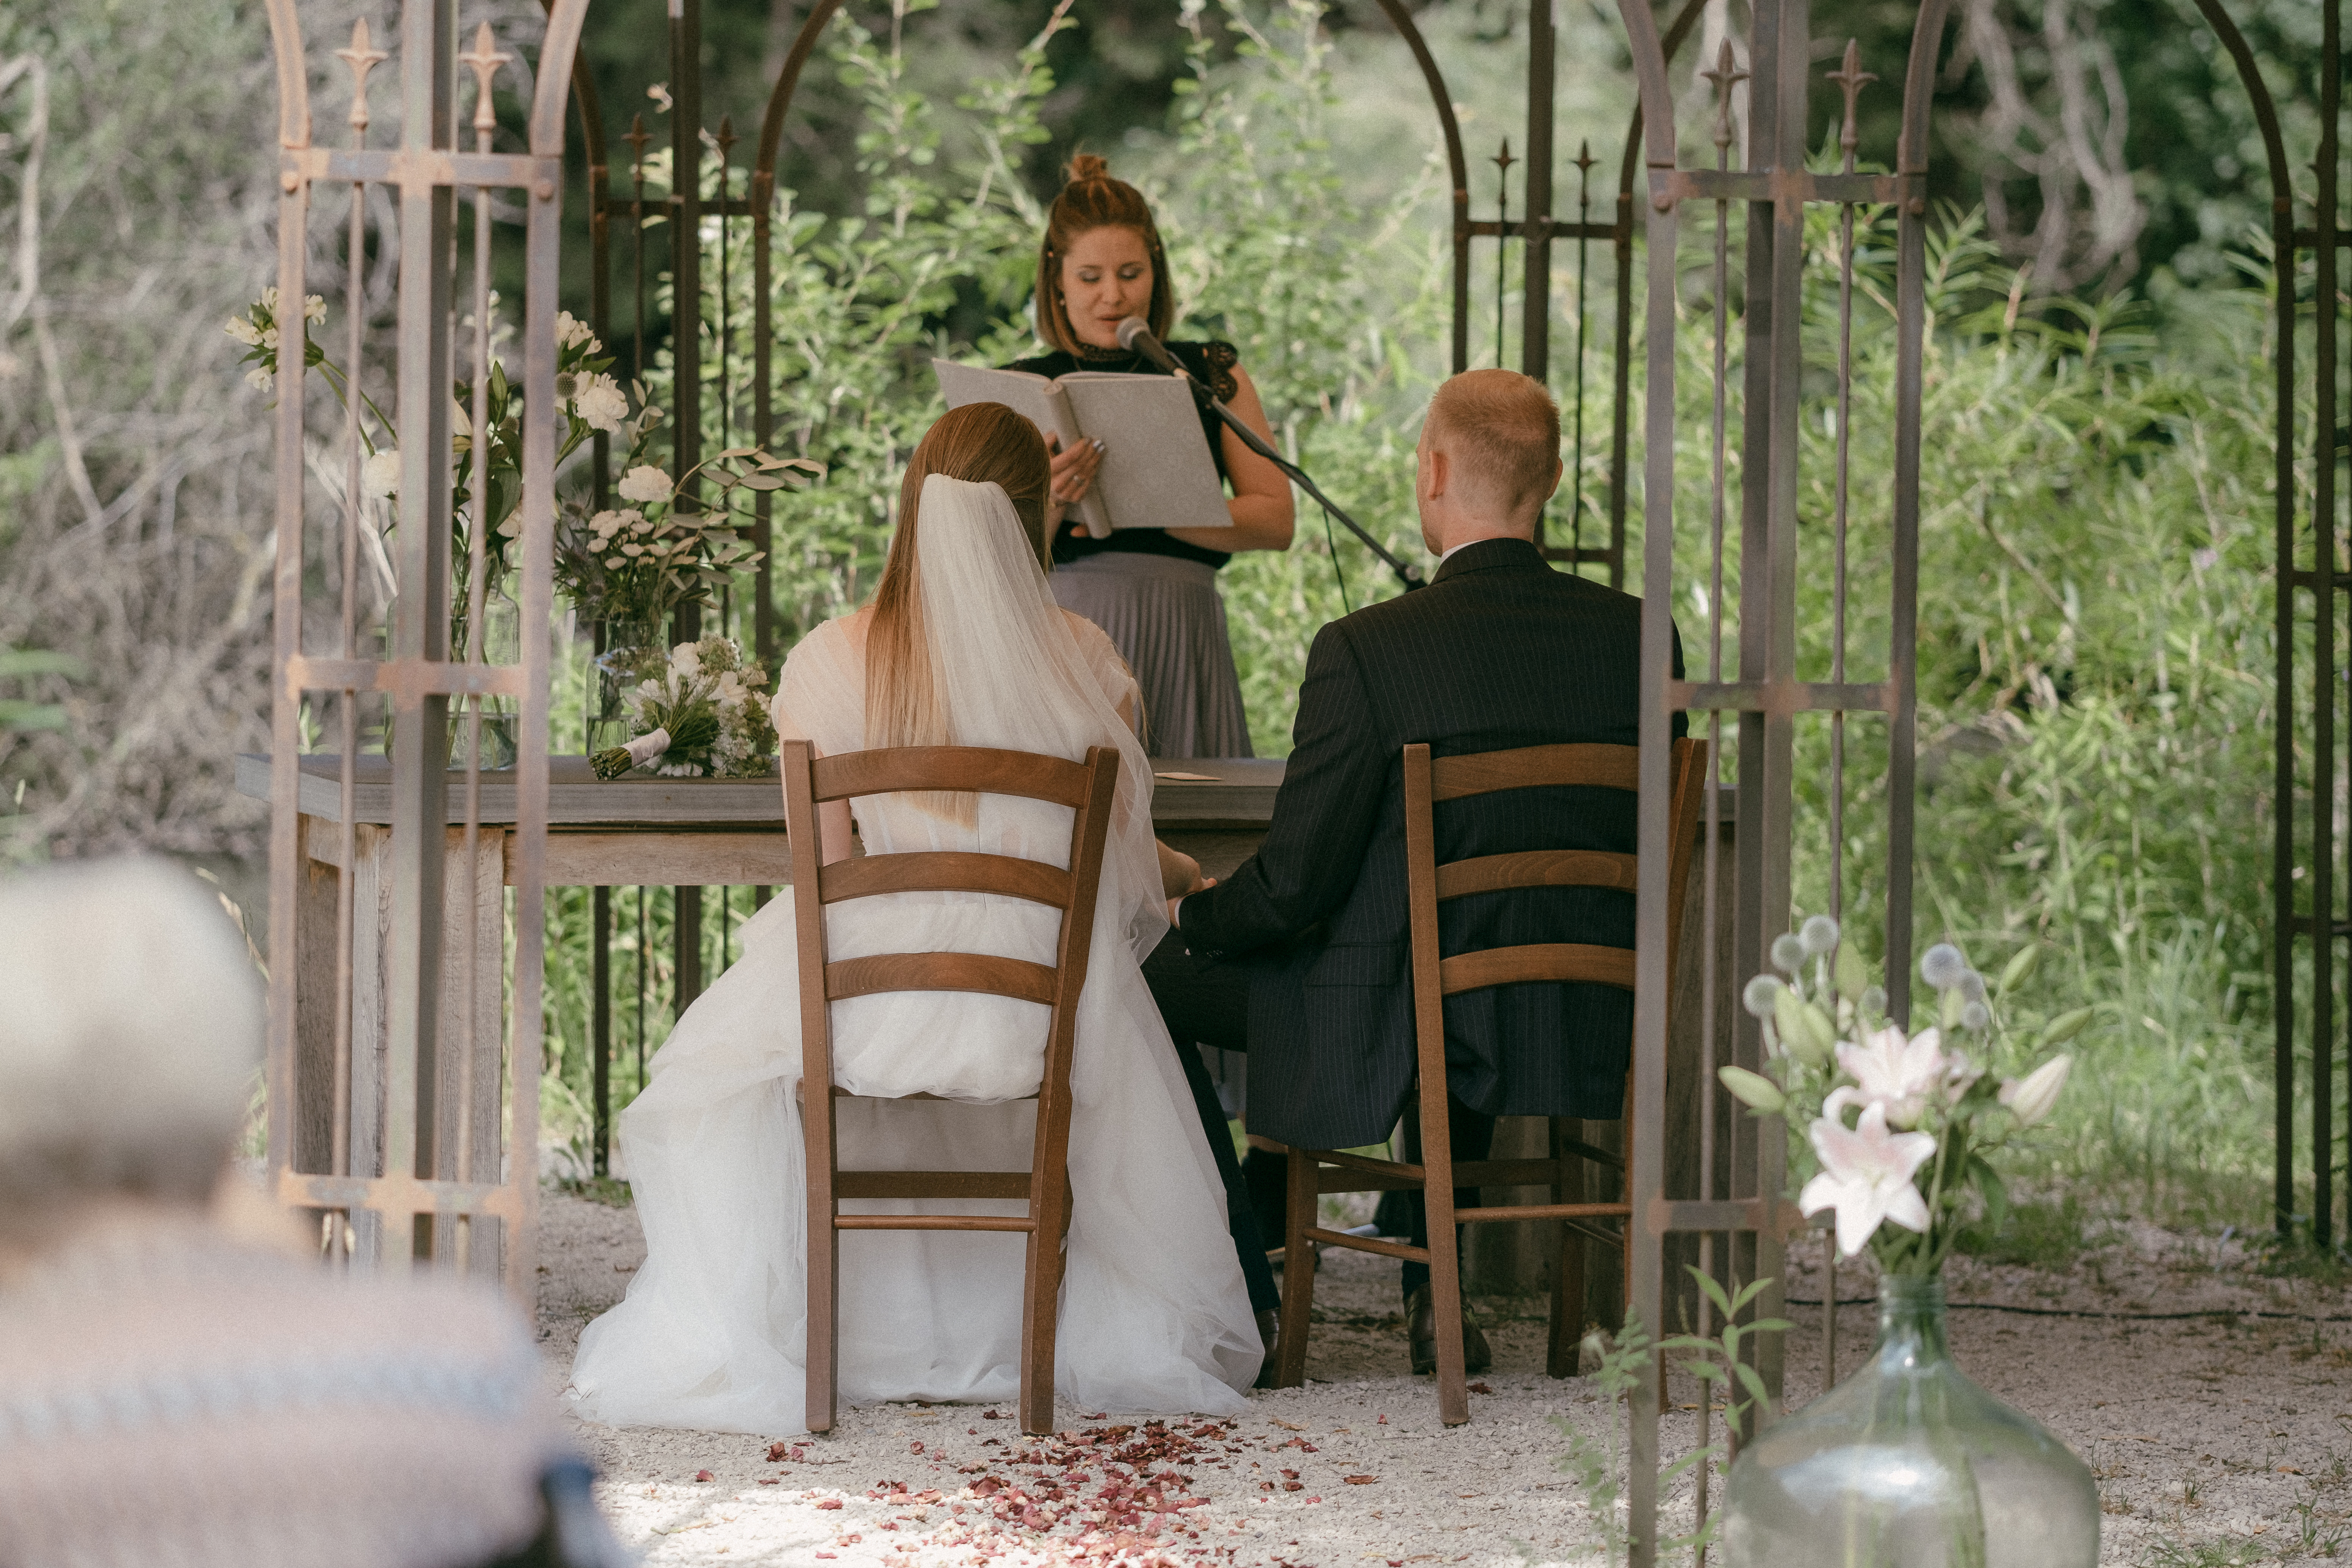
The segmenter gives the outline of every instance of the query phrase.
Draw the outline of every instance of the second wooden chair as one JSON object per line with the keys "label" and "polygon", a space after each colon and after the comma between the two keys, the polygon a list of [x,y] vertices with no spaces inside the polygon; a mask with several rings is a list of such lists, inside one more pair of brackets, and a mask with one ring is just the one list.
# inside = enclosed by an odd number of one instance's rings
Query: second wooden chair
{"label": "second wooden chair", "polygon": [[[1550,1159],[1453,1162],[1451,1152],[1444,998],[1485,987],[1536,982],[1599,984],[1633,990],[1636,955],[1633,949],[1565,943],[1507,946],[1440,956],[1438,904],[1469,895],[1541,888],[1591,887],[1634,892],[1638,865],[1635,855],[1580,849],[1532,850],[1436,863],[1433,805],[1507,790],[1570,785],[1638,792],[1638,748],[1606,744],[1559,744],[1433,759],[1427,744],[1410,744],[1403,752],[1403,789],[1422,1160],[1414,1163],[1332,1151],[1292,1150],[1288,1164],[1285,1259],[1306,1258],[1316,1243],[1425,1262],[1431,1273],[1441,1420],[1450,1426],[1468,1420],[1458,1258],[1453,1241],[1456,1223],[1560,1220],[1571,1228],[1565,1247],[1581,1248],[1577,1231],[1598,1220],[1617,1221],[1630,1282],[1632,1121],[1628,1116],[1621,1151],[1606,1151],[1567,1136],[1553,1117]],[[1419,1189],[1424,1194],[1429,1247],[1349,1234],[1318,1225],[1318,1198],[1327,1193]],[[1667,941],[1669,994],[1706,752],[1704,742],[1675,741],[1671,762]],[[1314,1279],[1312,1266],[1285,1268],[1277,1387],[1303,1384]],[[1552,1309],[1553,1374],[1567,1375],[1581,1328],[1582,1301],[1556,1288]],[[1552,1203],[1455,1208],[1455,1188],[1526,1185],[1551,1188]],[[1577,1160],[1601,1163],[1620,1172],[1621,1195],[1607,1203],[1567,1199],[1582,1184]],[[1631,1067],[1623,1097],[1629,1112],[1633,1100]]]}

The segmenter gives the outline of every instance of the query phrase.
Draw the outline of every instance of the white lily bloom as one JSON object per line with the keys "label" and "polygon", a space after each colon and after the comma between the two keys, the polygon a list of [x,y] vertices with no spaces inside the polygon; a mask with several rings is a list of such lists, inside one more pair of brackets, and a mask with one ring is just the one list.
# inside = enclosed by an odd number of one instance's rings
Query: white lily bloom
{"label": "white lily bloom", "polygon": [[2065,1084],[2071,1069],[2072,1057],[2061,1054],[2022,1079],[2005,1081],[1999,1094],[2000,1102],[2011,1110],[2021,1127],[2031,1127],[2044,1120],[2053,1110]]}
{"label": "white lily bloom", "polygon": [[1799,1197],[1799,1209],[1809,1216],[1826,1207],[1835,1210],[1837,1245],[1842,1255],[1851,1257],[1861,1251],[1883,1223],[1891,1222],[1923,1234],[1931,1221],[1925,1201],[1911,1178],[1936,1151],[1937,1140],[1927,1132],[1891,1132],[1882,1106],[1865,1108],[1856,1128],[1849,1131],[1829,1115],[1814,1121],[1809,1133],[1822,1170],[1807,1184]]}
{"label": "white lily bloom", "polygon": [[626,420],[628,412],[627,399],[614,377],[598,373],[589,377],[575,396],[574,406],[580,418],[593,428],[609,434],[617,432]]}
{"label": "white lily bloom", "polygon": [[306,297],[304,310],[305,320],[314,324],[323,324],[327,315],[326,302],[321,295],[313,294]]}
{"label": "white lily bloom", "polygon": [[362,463],[361,479],[362,493],[372,499],[386,498],[395,494],[399,487],[401,458],[397,449],[385,449],[370,457]]}
{"label": "white lily bloom", "polygon": [[622,499],[641,503],[658,503],[670,500],[672,488],[668,476],[657,467],[641,464],[629,469],[619,481],[616,489]]}
{"label": "white lily bloom", "polygon": [[245,378],[247,384],[257,389],[266,390],[272,385],[274,379],[273,372],[261,365],[256,364],[247,370]]}
{"label": "white lily bloom", "polygon": [[560,346],[566,349],[594,342],[593,333],[587,324],[576,319],[568,311],[559,311],[555,325],[555,336]]}
{"label": "white lily bloom", "polygon": [[257,346],[261,341],[261,331],[247,315],[237,315],[230,318],[225,327],[225,331],[239,343],[248,347]]}
{"label": "white lily bloom", "polygon": [[1898,1128],[1912,1128],[1925,1111],[1930,1096],[1943,1084],[1947,1064],[1940,1047],[1940,1032],[1933,1026],[1907,1040],[1900,1027],[1891,1025],[1865,1034],[1860,1043],[1840,1042],[1835,1048],[1840,1068],[1856,1082],[1834,1089],[1823,1102],[1823,1115],[1834,1119],[1846,1104],[1882,1110],[1888,1122]]}

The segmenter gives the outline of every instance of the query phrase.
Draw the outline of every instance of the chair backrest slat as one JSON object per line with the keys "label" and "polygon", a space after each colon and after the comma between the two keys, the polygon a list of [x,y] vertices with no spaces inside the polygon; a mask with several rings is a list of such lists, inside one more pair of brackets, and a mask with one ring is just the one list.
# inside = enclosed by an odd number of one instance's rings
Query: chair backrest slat
{"label": "chair backrest slat", "polygon": [[1440,902],[1474,894],[1541,887],[1588,887],[1629,892],[1637,890],[1637,857],[1628,853],[1580,850],[1537,850],[1482,857],[1447,863],[1436,868],[1436,900]]}
{"label": "chair backrest slat", "polygon": [[[1631,893],[1637,890],[1638,858],[1633,854],[1583,850],[1529,850],[1435,864],[1433,806],[1437,802],[1523,788],[1593,787],[1639,793],[1639,748],[1599,743],[1563,743],[1433,759],[1425,742],[1406,745],[1403,759],[1410,898],[1417,1013],[1444,996],[1489,986],[1530,983],[1591,983],[1633,989],[1634,954],[1630,949],[1575,944],[1532,944],[1438,958],[1436,916],[1439,902],[1473,894],[1549,887],[1590,887]],[[1686,739],[1673,742],[1670,769],[1672,842],[1669,868],[1668,951],[1675,952],[1707,752],[1706,743]]]}
{"label": "chair backrest slat", "polygon": [[1444,996],[1493,986],[1531,983],[1583,983],[1607,984],[1631,991],[1634,986],[1634,952],[1630,949],[1576,943],[1549,943],[1493,948],[1441,959],[1439,966],[1439,988]]}
{"label": "chair backrest slat", "polygon": [[1542,786],[1600,787],[1633,791],[1638,789],[1638,747],[1599,743],[1560,743],[1435,759],[1430,763],[1433,803],[1506,790]]}
{"label": "chair backrest slat", "polygon": [[829,1001],[893,991],[950,991],[992,994],[1052,1005],[1056,999],[1056,968],[1001,956],[955,952],[931,952],[884,954],[831,963],[824,969],[824,991]]}
{"label": "chair backrest slat", "polygon": [[899,792],[948,792],[1004,795],[1047,801],[1076,808],[1089,800],[1092,770],[1087,764],[1013,751],[960,747],[914,747],[852,752],[814,762],[813,792],[817,802]]}
{"label": "chair backrest slat", "polygon": [[836,862],[820,871],[820,901],[829,904],[852,899],[892,893],[925,891],[962,891],[1002,894],[1064,910],[1073,894],[1071,875],[1047,864],[1019,858],[959,851],[924,851],[866,857]]}

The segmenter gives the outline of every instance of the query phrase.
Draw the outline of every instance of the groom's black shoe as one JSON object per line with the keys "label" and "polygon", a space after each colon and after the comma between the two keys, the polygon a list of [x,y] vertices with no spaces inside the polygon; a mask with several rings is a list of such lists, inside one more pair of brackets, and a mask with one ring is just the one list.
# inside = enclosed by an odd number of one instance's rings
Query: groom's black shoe
{"label": "groom's black shoe", "polygon": [[[1407,1305],[1410,1364],[1414,1374],[1433,1373],[1436,1369],[1435,1322],[1433,1289],[1427,1283],[1415,1289]],[[1465,1373],[1475,1374],[1488,1370],[1492,1363],[1492,1351],[1466,1300],[1462,1308],[1462,1327]]]}
{"label": "groom's black shoe", "polygon": [[1279,1313],[1274,1310],[1261,1310],[1255,1313],[1265,1352],[1261,1367],[1253,1386],[1261,1389],[1275,1388],[1277,1371],[1277,1350],[1279,1331]]}

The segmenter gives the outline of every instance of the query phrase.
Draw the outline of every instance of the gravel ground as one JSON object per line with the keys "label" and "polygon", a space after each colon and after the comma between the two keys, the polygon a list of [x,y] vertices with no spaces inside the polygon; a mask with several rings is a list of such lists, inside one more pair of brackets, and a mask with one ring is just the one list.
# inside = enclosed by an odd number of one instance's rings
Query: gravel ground
{"label": "gravel ground", "polygon": [[[1063,1408],[1054,1439],[1024,1440],[1003,1409],[902,1405],[845,1410],[835,1434],[775,1444],[740,1435],[574,1426],[604,1477],[599,1494],[623,1536],[652,1563],[921,1564],[1068,1562],[1318,1565],[1470,1563],[1478,1568],[1598,1560],[1601,1523],[1558,1462],[1569,1441],[1553,1420],[1600,1439],[1605,1412],[1589,1378],[1559,1383],[1544,1377],[1542,1302],[1496,1299],[1478,1303],[1497,1358],[1474,1391],[1471,1424],[1448,1432],[1437,1421],[1433,1384],[1407,1375],[1393,1263],[1333,1254],[1319,1275],[1308,1387],[1255,1394],[1246,1415],[1211,1423]],[[2178,1568],[2329,1561],[2352,1552],[2352,1290],[2254,1274],[2240,1248],[2142,1229],[2117,1232],[2063,1272],[1956,1262],[1947,1279],[1952,1300],[2010,1309],[1954,1310],[1950,1342],[1962,1367],[1995,1394],[2039,1418],[2092,1464],[2107,1513],[2103,1562]],[[544,1203],[540,1325],[552,1390],[561,1386],[582,1324],[618,1299],[644,1252],[633,1213],[551,1191]],[[1820,1388],[1822,1309],[1798,1304],[1788,1350],[1788,1397],[1799,1404]],[[1696,1441],[1696,1384],[1673,1378],[1662,1440],[1675,1453]],[[1838,1310],[1839,1366],[1850,1372],[1873,1335],[1873,1309],[1857,1303]],[[1819,1247],[1799,1247],[1787,1278],[1792,1300],[1819,1300]],[[1849,1266],[1837,1279],[1842,1300],[1868,1296],[1872,1283]],[[1675,1511],[1687,1528],[1688,1482]]]}

